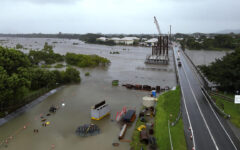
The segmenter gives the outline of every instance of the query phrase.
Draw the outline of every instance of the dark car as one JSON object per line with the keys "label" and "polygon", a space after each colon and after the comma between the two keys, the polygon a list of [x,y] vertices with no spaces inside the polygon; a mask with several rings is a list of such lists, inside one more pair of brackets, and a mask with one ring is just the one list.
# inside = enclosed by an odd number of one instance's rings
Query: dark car
{"label": "dark car", "polygon": [[178,63],[179,68],[180,66],[181,68],[181,64],[182,65],[180,61]]}

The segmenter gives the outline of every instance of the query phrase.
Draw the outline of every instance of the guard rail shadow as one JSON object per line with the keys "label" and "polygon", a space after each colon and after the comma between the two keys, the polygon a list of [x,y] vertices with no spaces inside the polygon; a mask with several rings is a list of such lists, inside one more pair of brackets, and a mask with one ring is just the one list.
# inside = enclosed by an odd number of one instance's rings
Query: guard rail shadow
{"label": "guard rail shadow", "polygon": [[204,87],[209,90],[208,82],[204,76],[200,71],[198,67],[194,64],[190,57],[187,55],[185,51],[183,51],[183,53],[190,62],[197,72],[198,74],[201,78],[204,83]]}
{"label": "guard rail shadow", "polygon": [[221,94],[211,91],[209,91],[210,94],[215,95],[222,98],[223,99],[230,102],[234,102],[234,99]]}
{"label": "guard rail shadow", "polygon": [[228,118],[232,117],[230,115],[225,113],[224,111],[220,109],[212,99],[206,90],[202,87],[201,86],[202,91],[206,97],[208,99],[210,103],[219,114],[227,118]]}
{"label": "guard rail shadow", "polygon": [[176,61],[175,57],[176,59],[175,54],[173,49],[172,47],[173,52],[174,62],[175,73],[177,82],[177,84],[179,84],[178,71],[176,65]]}
{"label": "guard rail shadow", "polygon": [[171,123],[171,126],[175,126],[178,122],[180,119],[182,115],[182,99],[181,97],[180,103],[180,107],[178,115],[175,121]]}

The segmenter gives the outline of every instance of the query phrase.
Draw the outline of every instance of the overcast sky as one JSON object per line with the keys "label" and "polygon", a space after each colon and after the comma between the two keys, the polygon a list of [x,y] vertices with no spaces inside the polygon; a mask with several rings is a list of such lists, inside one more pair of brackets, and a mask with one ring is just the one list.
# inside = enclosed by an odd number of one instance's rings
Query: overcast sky
{"label": "overcast sky", "polygon": [[199,32],[203,32],[207,33],[212,32],[216,32],[227,29],[240,29],[240,0],[0,0],[0,33],[56,33],[60,32],[65,33],[138,33],[157,33],[157,31],[153,20],[153,16],[157,17],[162,33],[167,33],[169,30],[169,25],[171,24],[174,33],[179,32],[186,33]]}

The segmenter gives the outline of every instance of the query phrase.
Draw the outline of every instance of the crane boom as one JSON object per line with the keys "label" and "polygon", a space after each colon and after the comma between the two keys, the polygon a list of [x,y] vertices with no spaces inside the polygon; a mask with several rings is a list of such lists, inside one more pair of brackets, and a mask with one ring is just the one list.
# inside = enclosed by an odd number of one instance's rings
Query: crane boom
{"label": "crane boom", "polygon": [[154,22],[156,25],[159,35],[161,35],[161,33],[159,25],[157,20],[155,16],[154,17]]}

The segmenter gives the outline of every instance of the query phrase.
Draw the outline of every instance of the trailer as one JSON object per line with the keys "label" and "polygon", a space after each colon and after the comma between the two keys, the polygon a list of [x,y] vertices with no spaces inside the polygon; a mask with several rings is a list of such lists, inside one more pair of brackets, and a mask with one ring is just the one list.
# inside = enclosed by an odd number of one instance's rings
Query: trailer
{"label": "trailer", "polygon": [[107,104],[106,104],[105,100],[91,107],[91,119],[96,120],[100,120],[105,117],[105,116],[110,115],[110,106]]}
{"label": "trailer", "polygon": [[128,110],[124,117],[123,116],[123,121],[127,123],[129,123],[134,122],[134,121],[136,117],[136,111],[134,110]]}

